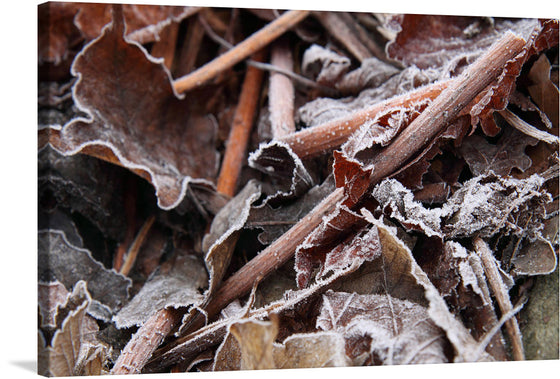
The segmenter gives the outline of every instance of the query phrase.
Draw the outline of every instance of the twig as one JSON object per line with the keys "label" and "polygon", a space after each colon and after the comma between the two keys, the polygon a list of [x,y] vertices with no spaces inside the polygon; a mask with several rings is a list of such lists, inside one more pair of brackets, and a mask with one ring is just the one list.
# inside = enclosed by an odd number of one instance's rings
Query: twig
{"label": "twig", "polygon": [[[324,86],[292,71],[273,64],[269,64],[262,62],[258,62],[247,58],[246,64],[257,68],[275,73],[283,74],[285,76],[291,79],[295,82],[305,87],[314,88],[327,95],[333,97],[338,95],[338,91],[330,87]],[[233,49],[234,46],[216,33],[206,21],[203,16],[199,16],[199,20],[204,28],[207,35],[218,44],[227,49]]]}
{"label": "twig", "polygon": [[128,247],[133,243],[136,226],[136,207],[137,193],[135,185],[131,177],[129,177],[125,184],[127,195],[124,200],[124,207],[127,224],[127,230],[124,239],[117,248],[113,261],[113,268],[118,272],[121,270]]}
{"label": "twig", "polygon": [[[285,135],[295,132],[294,109],[294,87],[292,81],[287,77],[278,73],[270,73],[269,98],[269,108],[272,133],[273,138],[277,139]],[[293,68],[293,59],[289,44],[286,40],[280,40],[277,44],[273,46],[271,54],[271,64],[284,70],[291,71]]]}
{"label": "twig", "polygon": [[179,93],[187,91],[202,85],[217,75],[224,70],[233,66],[249,56],[253,54],[265,46],[309,15],[309,11],[298,10],[286,11],[282,16],[270,23],[260,30],[250,36],[232,49],[191,73],[183,77],[178,79],[173,83],[175,90]]}
{"label": "twig", "polygon": [[[263,72],[253,67],[248,67],[247,72],[242,87],[241,93],[228,139],[223,161],[217,182],[217,191],[228,196],[234,196],[238,179],[246,153],[247,146],[259,98],[263,76]],[[265,52],[262,50],[255,55],[254,59],[258,61],[264,59]]]}
{"label": "twig", "polygon": [[160,34],[160,39],[154,43],[151,51],[151,55],[155,57],[160,57],[164,59],[164,65],[169,69],[171,69],[173,64],[178,33],[179,29],[179,23],[172,23],[165,28],[164,28]]}
{"label": "twig", "polygon": [[147,235],[155,220],[155,215],[151,215],[145,222],[139,231],[136,237],[130,246],[127,253],[126,258],[119,272],[127,277],[135,262],[140,249]]}
{"label": "twig", "polygon": [[[483,267],[487,277],[488,282],[493,292],[502,313],[507,315],[513,309],[508,292],[504,285],[499,273],[496,261],[488,245],[480,237],[476,237],[473,241],[475,249],[481,259]],[[516,318],[510,318],[505,323],[506,331],[510,337],[513,353],[514,360],[524,360],[524,354],[521,333]]]}
{"label": "twig", "polygon": [[476,96],[495,80],[502,71],[506,62],[512,59],[521,52],[527,41],[508,31],[504,36],[491,47],[487,52],[471,65],[467,69],[462,75],[452,81],[442,93],[385,149],[373,160],[375,168],[369,181],[375,183],[391,173],[424,147],[454,119],[464,107],[468,105]]}
{"label": "twig", "polygon": [[521,132],[534,138],[545,142],[549,144],[558,145],[559,143],[559,138],[545,131],[538,129],[524,121],[508,109],[505,109],[498,112],[508,123],[510,125]]}
{"label": "twig", "polygon": [[421,87],[413,91],[386,100],[380,103],[375,104],[368,108],[356,112],[348,116],[333,120],[323,124],[303,129],[279,139],[289,145],[293,152],[301,158],[311,157],[325,152],[335,148],[342,144],[362,125],[367,121],[375,118],[377,114],[384,112],[397,107],[406,107],[425,99],[435,99],[451,82],[451,80],[446,80]]}
{"label": "twig", "polygon": [[126,374],[139,374],[144,366],[155,350],[181,319],[182,314],[173,308],[168,309],[161,309],[154,315],[148,319],[134,335],[124,348],[111,371],[111,374],[121,375]]}
{"label": "twig", "polygon": [[314,12],[313,15],[318,19],[325,29],[341,43],[345,46],[347,50],[361,62],[365,59],[372,56],[371,52],[363,44],[353,31],[340,15],[335,12]]}

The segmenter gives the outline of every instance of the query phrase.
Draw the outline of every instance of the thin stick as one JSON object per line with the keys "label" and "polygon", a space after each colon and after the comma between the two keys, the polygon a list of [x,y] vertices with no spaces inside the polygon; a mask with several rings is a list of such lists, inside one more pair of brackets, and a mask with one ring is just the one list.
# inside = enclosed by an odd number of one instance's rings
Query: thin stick
{"label": "thin stick", "polygon": [[342,17],[335,12],[314,12],[313,15],[318,19],[325,29],[341,43],[345,46],[344,47],[361,62],[365,59],[371,57],[372,55],[368,49],[360,40],[353,31],[346,23]]}
{"label": "thin stick", "polygon": [[[493,292],[502,314],[507,314],[512,311],[513,307],[507,290],[500,276],[496,261],[492,252],[484,240],[477,236],[473,241],[475,249],[481,259],[483,267],[487,277],[488,282]],[[505,322],[506,331],[510,338],[514,360],[524,360],[524,354],[521,334],[518,323],[516,318],[512,317]]]}
{"label": "thin stick", "polygon": [[559,138],[545,131],[538,129],[524,121],[512,112],[507,109],[498,112],[511,126],[525,134],[537,139],[545,142],[549,144],[558,145],[559,143]]}
{"label": "thin stick", "polygon": [[182,314],[176,310],[172,309],[160,309],[154,316],[150,317],[134,335],[124,348],[111,371],[111,374],[121,375],[128,374],[139,374],[144,366],[155,350],[181,319]]}
{"label": "thin stick", "polygon": [[183,77],[178,79],[173,83],[175,90],[179,93],[187,91],[202,85],[226,69],[231,67],[253,54],[287,31],[306,17],[310,11],[295,10],[286,12],[280,17],[249,37],[232,49],[191,73]]}
{"label": "thin stick", "polygon": [[375,118],[377,114],[384,112],[397,107],[406,107],[425,99],[435,99],[451,82],[451,80],[447,80],[421,87],[413,91],[386,100],[354,113],[346,117],[333,120],[323,124],[303,129],[295,133],[280,138],[281,141],[289,145],[293,152],[301,158],[312,157],[338,147],[342,144],[362,125],[367,121]]}
{"label": "thin stick", "polygon": [[[259,98],[263,77],[263,72],[253,67],[248,67],[247,72],[242,87],[241,93],[228,139],[223,161],[217,182],[217,191],[228,196],[234,196],[239,175],[245,158],[247,146]],[[262,50],[254,56],[254,60],[264,60],[265,51]]]}
{"label": "thin stick", "polygon": [[[287,77],[278,73],[270,73],[269,98],[269,105],[270,119],[273,138],[277,139],[291,133],[295,132],[294,109],[294,101],[295,93],[292,81]],[[284,70],[290,71],[293,70],[293,59],[289,44],[287,40],[281,40],[272,48],[271,57],[271,64]]]}
{"label": "thin stick", "polygon": [[127,277],[135,262],[138,255],[140,249],[147,235],[155,220],[155,215],[151,215],[145,222],[139,231],[136,237],[132,243],[127,253],[125,261],[121,268],[119,272]]}
{"label": "thin stick", "polygon": [[200,14],[199,17],[190,19],[188,24],[186,36],[179,58],[178,64],[176,65],[177,75],[191,73],[194,69],[196,65],[196,60],[200,50],[204,35],[204,31],[199,20],[200,20]]}

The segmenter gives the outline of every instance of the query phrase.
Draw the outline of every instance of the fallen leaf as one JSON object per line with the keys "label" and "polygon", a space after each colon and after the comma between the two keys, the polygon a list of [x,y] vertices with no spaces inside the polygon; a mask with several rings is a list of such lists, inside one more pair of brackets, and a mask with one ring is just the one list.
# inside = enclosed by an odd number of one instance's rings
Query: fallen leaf
{"label": "fallen leaf", "polygon": [[558,128],[559,122],[559,113],[558,109],[559,97],[559,90],[553,82],[550,77],[551,66],[546,54],[541,54],[538,60],[534,63],[527,75],[532,82],[527,88],[532,99],[538,106],[548,117],[552,123],[552,125]]}
{"label": "fallen leaf", "polygon": [[303,74],[314,79],[317,83],[325,85],[333,85],[350,69],[350,59],[340,55],[331,50],[325,48],[316,44],[314,44],[305,50],[302,60],[302,70]]}
{"label": "fallen leaf", "polygon": [[194,255],[180,255],[172,263],[160,268],[142,287],[140,291],[112,318],[117,328],[128,328],[132,326],[140,326],[159,310],[169,308],[189,307],[199,305],[203,299],[201,289],[207,286],[208,277],[202,262]]}
{"label": "fallen leaf", "polygon": [[242,190],[233,198],[217,213],[212,222],[209,233],[203,238],[203,250],[205,253],[205,262],[209,273],[210,279],[207,296],[211,296],[219,286],[229,265],[233,251],[239,237],[239,233],[244,227],[250,214],[251,206],[261,195],[261,191],[260,186],[253,180],[248,182]]}
{"label": "fallen leaf", "polygon": [[217,350],[213,369],[217,371],[252,369],[270,369],[334,367],[347,366],[349,362],[344,355],[344,341],[338,333],[321,332],[292,334],[281,343],[275,341],[278,326],[277,322],[271,321],[242,320],[232,324],[229,328],[229,332],[221,346]]}
{"label": "fallen leaf", "polygon": [[545,275],[554,272],[557,266],[557,255],[551,243],[542,237],[532,241],[525,239],[522,244],[519,250],[511,260],[513,267],[513,274],[520,275],[526,275],[530,276],[535,275]]}
{"label": "fallen leaf", "polygon": [[[97,340],[96,335],[99,329],[94,319],[87,315],[86,311],[90,302],[86,300],[76,309],[70,312],[62,324],[61,329],[56,332],[49,346],[39,344],[39,355],[40,366],[47,371],[39,373],[42,375],[54,376],[99,375],[106,373],[105,364],[108,358],[109,350],[108,346]],[[76,287],[82,287],[87,294],[84,281],[78,283]]]}
{"label": "fallen leaf", "polygon": [[82,40],[82,36],[74,24],[73,19],[79,9],[80,5],[76,3],[51,2],[38,5],[38,56],[39,64],[46,62],[50,62],[57,65],[67,58],[69,48],[75,45]]}
{"label": "fallen leaf", "polygon": [[40,327],[45,328],[56,328],[56,316],[59,307],[63,305],[66,301],[69,293],[65,286],[57,280],[52,282],[38,282],[38,301],[39,311],[41,316],[40,321]]}
{"label": "fallen leaf", "polygon": [[121,10],[117,9],[113,22],[104,30],[102,35],[84,48],[73,62],[72,71],[78,80],[73,89],[74,99],[79,108],[88,114],[88,119],[76,119],[65,125],[60,132],[62,144],[61,149],[66,156],[80,152],[93,155],[128,168],[150,181],[155,187],[159,206],[164,209],[175,208],[184,197],[188,183],[211,183],[215,176],[217,154],[214,149],[215,127],[210,120],[188,110],[195,102],[179,98],[173,89],[169,72],[161,62],[154,60],[140,45],[126,41],[124,34],[125,26]]}
{"label": "fallen leaf", "polygon": [[317,320],[317,328],[328,331],[335,331],[343,335],[346,342],[346,353],[355,365],[435,363],[443,363],[448,362],[445,351],[447,341],[445,334],[430,318],[426,308],[410,301],[393,298],[389,295],[358,295],[351,293],[327,291],[323,296],[323,302],[320,315]]}
{"label": "fallen leaf", "polygon": [[38,232],[38,277],[40,281],[49,282],[57,280],[67,288],[71,288],[80,280],[86,281],[88,290],[93,298],[87,312],[99,319],[109,321],[113,312],[117,312],[127,299],[131,281],[127,278],[113,270],[109,270],[92,258],[91,253],[87,250],[73,246],[68,242],[62,232],[54,230],[44,230]]}
{"label": "fallen leaf", "polygon": [[511,127],[507,127],[504,131],[502,135],[496,144],[490,144],[484,137],[477,135],[473,135],[465,138],[459,152],[468,164],[473,175],[476,176],[492,171],[497,175],[504,176],[508,176],[514,167],[523,172],[531,167],[532,161],[525,153],[526,146],[535,146],[539,141],[524,134]]}

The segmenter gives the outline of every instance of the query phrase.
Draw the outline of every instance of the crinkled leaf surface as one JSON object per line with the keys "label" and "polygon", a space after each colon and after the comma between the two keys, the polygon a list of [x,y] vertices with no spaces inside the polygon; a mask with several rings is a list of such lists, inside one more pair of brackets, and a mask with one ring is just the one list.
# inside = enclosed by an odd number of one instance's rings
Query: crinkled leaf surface
{"label": "crinkled leaf surface", "polygon": [[123,308],[113,319],[118,328],[127,328],[135,325],[140,326],[159,310],[169,308],[187,307],[200,304],[204,298],[199,289],[207,287],[208,276],[203,264],[195,255],[181,255],[171,264],[159,269],[142,287],[139,293],[127,304]]}
{"label": "crinkled leaf surface", "polygon": [[426,308],[410,301],[393,298],[389,295],[359,295],[350,293],[327,291],[323,296],[323,302],[320,314],[317,320],[317,327],[328,331],[334,330],[342,334],[346,342],[346,352],[355,364],[403,364],[426,363],[443,363],[449,361],[445,354],[446,338],[445,334],[430,318]]}
{"label": "crinkled leaf surface", "polygon": [[57,280],[67,288],[71,288],[80,280],[87,282],[87,288],[92,297],[92,302],[87,311],[97,318],[107,321],[111,319],[111,314],[119,309],[128,298],[128,292],[132,283],[129,279],[113,270],[106,269],[102,264],[93,259],[89,251],[72,245],[68,242],[62,232],[54,230],[43,230],[38,233],[38,276],[40,281],[53,281]]}
{"label": "crinkled leaf surface", "polygon": [[505,176],[509,175],[514,167],[523,172],[531,166],[532,162],[530,158],[525,153],[525,148],[530,145],[534,146],[539,141],[522,133],[513,128],[509,127],[504,130],[503,134],[496,144],[490,144],[485,138],[478,135],[473,135],[465,138],[462,145],[459,149],[461,154],[469,166],[474,176],[486,173],[492,170],[496,175]]}
{"label": "crinkled leaf surface", "polygon": [[38,287],[38,304],[41,317],[40,322],[40,327],[56,328],[56,316],[59,306],[62,306],[66,301],[69,293],[65,286],[57,280],[52,282],[39,282]]}
{"label": "crinkled leaf surface", "polygon": [[347,366],[349,362],[344,355],[344,341],[338,333],[327,332],[305,333],[297,333],[290,336],[281,343],[275,342],[278,327],[277,322],[271,321],[244,320],[232,324],[229,328],[229,332],[216,354],[214,366],[214,370],[264,369],[305,368],[312,368],[340,366]]}
{"label": "crinkled leaf surface", "polygon": [[[90,301],[86,300],[81,303],[79,307],[68,314],[62,324],[61,329],[56,332],[49,346],[39,344],[39,355],[40,367],[46,371],[39,373],[43,375],[62,376],[89,375],[99,375],[105,373],[104,366],[109,354],[109,347],[95,338],[99,329],[95,320],[86,313]],[[81,281],[76,285],[86,292],[85,282]]]}
{"label": "crinkled leaf surface", "polygon": [[247,220],[250,213],[251,205],[261,196],[261,191],[256,181],[251,180],[246,184],[244,188],[221,209],[214,218],[211,225],[209,233],[204,237],[202,250],[206,252],[205,261],[210,277],[210,282],[208,291],[208,295],[212,295],[218,287],[227,269],[236,243],[238,239],[239,233],[243,228]]}
{"label": "crinkled leaf surface", "polygon": [[333,85],[343,75],[350,69],[350,59],[316,44],[312,44],[304,53],[302,63],[302,72],[306,75],[312,78],[321,84],[328,85]]}
{"label": "crinkled leaf surface", "polygon": [[217,153],[214,149],[215,127],[209,119],[191,114],[190,106],[193,102],[186,99],[181,100],[173,90],[169,73],[163,64],[150,57],[140,45],[127,41],[124,37],[125,25],[121,14],[117,11],[112,23],[103,30],[103,34],[83,49],[73,62],[72,73],[79,78],[74,88],[74,99],[79,108],[88,114],[88,119],[76,119],[65,125],[61,131],[62,151],[68,155],[80,152],[96,156],[121,165],[138,173],[150,181],[155,186],[159,207],[169,209],[178,205],[184,197],[189,182],[209,183],[215,177]]}
{"label": "crinkled leaf surface", "polygon": [[[414,200],[412,192],[393,179],[385,180],[375,187],[373,195],[387,211],[389,215],[397,220],[406,228],[410,230],[419,230],[429,236],[437,236],[441,238],[455,238],[473,236],[476,232],[482,236],[489,237],[501,231],[505,232],[526,233],[533,236],[541,227],[544,214],[543,205],[549,201],[549,195],[540,189],[544,181],[539,175],[534,175],[526,179],[503,178],[490,174],[478,176],[468,181],[440,208],[429,209]],[[517,221],[517,225],[511,222],[510,217]]]}

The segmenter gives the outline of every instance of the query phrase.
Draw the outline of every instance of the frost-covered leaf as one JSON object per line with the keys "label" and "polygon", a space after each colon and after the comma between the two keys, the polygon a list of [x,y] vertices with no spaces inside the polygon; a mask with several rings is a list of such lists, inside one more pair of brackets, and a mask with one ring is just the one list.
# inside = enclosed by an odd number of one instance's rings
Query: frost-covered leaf
{"label": "frost-covered leaf", "polygon": [[314,185],[314,181],[307,169],[301,160],[291,149],[287,144],[274,140],[268,143],[261,144],[258,149],[250,154],[248,160],[251,167],[264,173],[277,180],[272,193],[268,195],[264,202],[271,203],[284,199],[294,198],[301,195]]}
{"label": "frost-covered leaf", "polygon": [[307,76],[312,78],[322,85],[332,85],[338,81],[350,68],[350,59],[318,45],[314,44],[305,50],[302,60],[302,72]]}
{"label": "frost-covered leaf", "polygon": [[356,364],[384,364],[388,365],[397,364],[442,363],[449,362],[444,351],[447,343],[445,333],[430,319],[427,308],[409,301],[393,298],[389,295],[358,295],[350,293],[327,291],[323,296],[323,302],[320,314],[317,320],[317,327],[329,331],[336,331],[344,336],[346,343],[346,351],[350,359]]}
{"label": "frost-covered leaf", "polygon": [[[446,303],[428,277],[415,260],[410,250],[397,236],[395,231],[373,216],[369,211],[362,209],[363,216],[377,229],[382,248],[382,255],[378,260],[374,261],[357,274],[361,277],[358,283],[361,289],[358,293],[364,294],[373,293],[389,295],[394,298],[411,301],[426,307],[430,319],[440,328],[444,330],[455,351],[454,362],[468,362],[493,359],[484,352],[485,346],[479,346],[464,325],[450,312]],[[347,282],[337,287],[337,291],[348,292],[356,287],[356,283]]]}
{"label": "frost-covered leaf", "polygon": [[40,327],[56,328],[56,316],[59,306],[62,306],[66,301],[69,293],[65,286],[58,281],[51,282],[38,282],[38,304],[41,317]]}
{"label": "frost-covered leaf", "polygon": [[321,332],[311,333],[299,333],[293,334],[280,343],[275,341],[278,330],[277,322],[269,321],[243,320],[233,323],[229,328],[229,332],[224,341],[217,351],[214,366],[214,370],[220,371],[227,370],[260,369],[311,368],[345,366],[349,363],[344,354],[344,341],[338,333]]}
{"label": "frost-covered leaf", "polygon": [[246,225],[247,228],[256,228],[264,230],[259,234],[258,239],[262,244],[267,245],[271,243],[283,234],[310,211],[325,197],[335,189],[332,177],[328,177],[321,185],[317,185],[312,188],[301,197],[288,204],[276,207],[273,207],[267,203],[252,207]]}
{"label": "frost-covered leaf", "polygon": [[79,78],[74,87],[74,99],[79,108],[88,114],[88,118],[76,119],[65,125],[60,132],[62,145],[58,147],[65,154],[86,153],[121,165],[135,172],[151,182],[155,188],[159,206],[164,209],[175,208],[183,199],[189,183],[209,183],[214,179],[217,168],[217,154],[214,149],[215,127],[211,120],[191,111],[199,99],[182,99],[174,92],[169,72],[160,60],[155,60],[139,45],[128,41],[124,36],[125,24],[118,6],[113,22],[103,30],[103,34],[82,50],[73,63],[72,73]]}
{"label": "frost-covered leaf", "polygon": [[531,28],[531,23],[537,20],[525,20],[525,22],[521,21],[516,25],[523,26],[517,32],[523,36],[527,41],[526,48],[517,56],[514,59],[507,62],[501,75],[496,82],[496,83],[490,86],[473,101],[474,103],[469,112],[471,119],[471,125],[477,125],[480,121],[480,126],[486,135],[493,136],[497,135],[500,130],[493,117],[493,113],[497,110],[503,110],[507,106],[510,95],[514,92],[517,78],[519,76],[524,65],[530,57],[542,51],[558,44],[558,20],[543,20],[539,22]]}
{"label": "frost-covered leaf", "polygon": [[526,234],[533,238],[542,227],[542,220],[544,216],[544,205],[550,201],[550,195],[541,189],[544,180],[537,174],[525,179],[501,178],[491,174],[476,177],[465,183],[463,187],[456,192],[444,206],[446,215],[442,223],[442,229],[449,238],[454,238],[471,236],[475,233],[482,237],[490,237],[499,231]]}
{"label": "frost-covered leaf", "polygon": [[401,71],[397,68],[374,57],[370,57],[363,60],[360,67],[344,75],[341,80],[336,83],[337,89],[344,93],[358,93],[364,89],[369,88],[376,88],[382,85],[390,78]]}
{"label": "frost-covered leaf", "polygon": [[208,281],[208,276],[203,264],[195,255],[180,255],[173,261],[161,266],[159,270],[144,284],[140,291],[129,303],[125,305],[113,319],[117,328],[127,328],[133,326],[140,326],[159,310],[169,308],[188,307],[194,305],[200,305],[203,299],[200,289],[206,288]]}
{"label": "frost-covered leaf", "polygon": [[501,36],[503,32],[509,29],[520,32],[530,33],[536,24],[536,20],[524,19],[513,21],[505,19],[496,19],[477,17],[433,15],[406,15],[394,15],[385,26],[392,29],[396,34],[395,39],[388,44],[386,49],[389,57],[396,59],[408,66],[414,65],[420,68],[436,67],[449,73],[453,72],[462,62],[470,63]]}
{"label": "frost-covered leaf", "polygon": [[[104,367],[110,352],[109,347],[97,339],[96,335],[99,329],[95,320],[86,313],[89,305],[89,299],[87,299],[67,315],[62,324],[61,329],[56,332],[49,346],[39,343],[39,356],[40,366],[47,371],[39,373],[43,375],[62,376],[89,375],[99,375],[105,373]],[[85,281],[77,283],[85,292]]]}
{"label": "frost-covered leaf", "polygon": [[[85,40],[89,41],[99,36],[103,27],[111,21],[111,4],[49,2],[38,6],[39,44],[39,63],[48,62],[58,64],[68,56],[69,50]],[[128,37],[142,44],[159,40],[159,34],[163,28],[173,22],[177,23],[195,11],[193,7],[124,4],[122,9],[128,26],[127,31]]]}
{"label": "frost-covered leaf", "polygon": [[414,200],[412,192],[393,179],[385,180],[374,188],[373,195],[387,211],[389,216],[397,220],[407,229],[421,231],[427,235],[442,238],[455,238],[472,236],[476,233],[485,237],[489,237],[499,232],[510,233],[525,233],[532,236],[541,228],[544,215],[543,205],[549,201],[549,195],[540,189],[544,180],[536,174],[526,179],[503,178],[491,174],[478,176],[468,181],[440,208],[429,209]]}
{"label": "frost-covered leaf", "polygon": [[486,173],[492,170],[496,175],[505,176],[509,175],[514,167],[523,172],[531,166],[532,162],[530,158],[525,153],[526,146],[536,146],[537,140],[522,133],[513,128],[509,127],[504,130],[503,134],[496,144],[490,144],[485,138],[478,135],[473,135],[465,138],[462,145],[459,149],[461,154],[469,166],[474,176]]}
{"label": "frost-covered leaf", "polygon": [[[177,23],[197,10],[192,7],[136,4],[123,4],[123,12],[127,27],[127,37],[130,39],[142,44],[159,40],[162,29],[172,23]],[[84,35],[87,40],[91,40],[99,36],[103,27],[111,21],[111,4],[84,4],[77,15],[74,22]]]}
{"label": "frost-covered leaf", "polygon": [[132,283],[129,279],[113,270],[108,270],[100,263],[93,259],[89,251],[72,245],[68,242],[62,232],[54,230],[43,230],[38,233],[38,275],[39,281],[48,282],[57,280],[67,288],[71,288],[80,280],[87,282],[87,288],[92,297],[92,301],[87,312],[100,319],[107,321],[111,319],[111,314],[119,309],[128,298],[128,292]]}
{"label": "frost-covered leaf", "polygon": [[210,277],[210,282],[208,288],[208,294],[212,295],[219,285],[227,269],[236,243],[238,239],[239,233],[243,228],[250,214],[251,205],[261,196],[261,192],[260,188],[256,182],[252,180],[247,183],[243,189],[222,208],[214,218],[211,225],[209,233],[204,237],[203,244],[203,250],[206,254],[205,261]]}
{"label": "frost-covered leaf", "polygon": [[[123,238],[126,225],[123,203],[125,193],[123,172],[119,168],[95,158],[81,155],[67,157],[59,153],[49,145],[38,152],[38,183],[40,208],[46,217],[43,221],[49,224],[49,219],[53,222],[52,229],[57,227],[57,221],[64,221],[55,215],[57,208],[65,208],[70,211],[81,214],[101,231],[105,236],[117,241]],[[73,227],[65,222],[61,225],[65,231]],[[75,236],[70,236],[71,240],[76,241]],[[45,226],[51,229],[51,224]],[[72,221],[67,217],[65,221]]]}

